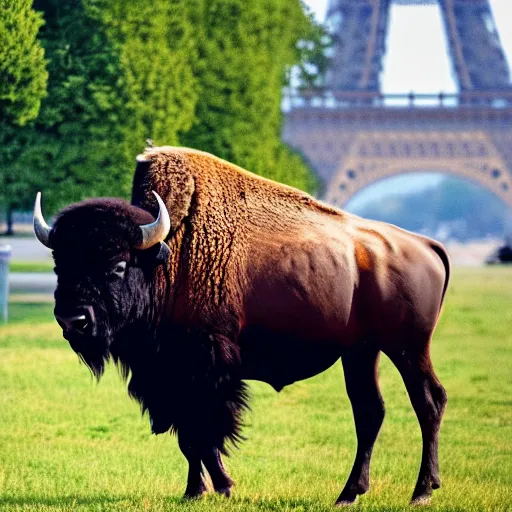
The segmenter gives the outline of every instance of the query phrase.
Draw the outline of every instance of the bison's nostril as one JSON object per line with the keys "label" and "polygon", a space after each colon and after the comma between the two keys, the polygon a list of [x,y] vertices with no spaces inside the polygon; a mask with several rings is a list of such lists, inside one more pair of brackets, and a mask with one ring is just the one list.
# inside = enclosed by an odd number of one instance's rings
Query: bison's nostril
{"label": "bison's nostril", "polygon": [[75,332],[81,334],[86,334],[90,330],[92,334],[93,319],[94,317],[90,307],[82,307],[74,311],[74,315],[65,315],[54,314],[58,323],[65,332]]}

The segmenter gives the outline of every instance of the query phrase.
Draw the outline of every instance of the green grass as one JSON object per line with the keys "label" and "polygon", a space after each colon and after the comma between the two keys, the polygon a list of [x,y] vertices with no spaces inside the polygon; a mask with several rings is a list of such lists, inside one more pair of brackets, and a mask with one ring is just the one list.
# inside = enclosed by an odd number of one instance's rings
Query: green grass
{"label": "green grass", "polygon": [[[48,328],[48,323],[52,328],[51,324],[53,317],[53,303],[15,303],[9,305],[9,324],[2,329],[0,327],[0,333],[2,336],[0,344],[0,349],[5,349],[5,340],[11,339],[17,342],[18,337],[18,333],[20,333],[30,325],[39,327],[43,326]],[[12,336],[6,334],[12,331]],[[4,333],[6,336],[4,341]]]}
{"label": "green grass", "polygon": [[49,260],[33,261],[15,260],[11,261],[9,266],[10,272],[22,272],[26,273],[45,272],[52,272],[53,270],[54,264],[52,260],[48,259]]}
{"label": "green grass", "polygon": [[[174,439],[168,435],[150,436],[147,419],[141,419],[137,404],[130,400],[116,372],[112,367],[97,385],[65,342],[52,318],[52,305],[11,305],[11,324],[0,328],[0,511],[155,511],[172,510],[195,511],[329,511],[351,468],[356,444],[350,407],[345,392],[340,363],[318,377],[287,387],[278,395],[267,384],[251,383],[253,411],[247,416],[246,441],[226,463],[237,484],[231,501],[214,496],[190,503],[182,501],[187,467]],[[450,397],[440,440],[440,459],[443,488],[436,492],[429,510],[458,511],[512,511],[512,268],[456,270],[432,349],[435,368]],[[373,455],[371,491],[360,499],[354,510],[383,511],[407,510],[419,467],[421,444],[419,428],[398,373],[385,357],[380,366],[382,391],[387,403],[387,416]]]}

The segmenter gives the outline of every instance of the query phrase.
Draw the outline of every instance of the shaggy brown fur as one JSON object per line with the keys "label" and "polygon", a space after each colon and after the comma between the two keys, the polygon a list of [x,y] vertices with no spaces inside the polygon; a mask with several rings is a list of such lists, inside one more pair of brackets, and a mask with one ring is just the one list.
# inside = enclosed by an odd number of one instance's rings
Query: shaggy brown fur
{"label": "shaggy brown fur", "polygon": [[[448,279],[449,263],[443,248],[436,242],[389,225],[359,218],[320,202],[303,192],[258,176],[210,154],[186,148],[159,147],[148,150],[138,158],[132,203],[157,215],[151,190],[157,191],[168,207],[172,221],[172,233],[168,240],[172,250],[169,272],[173,282],[185,287],[187,296],[180,298],[180,309],[188,319],[192,310],[201,318],[215,316],[220,306],[229,307],[243,316],[249,288],[263,267],[267,268],[272,257],[285,261],[296,250],[308,254],[303,262],[295,260],[290,263],[298,268],[302,263],[306,274],[323,261],[315,261],[317,247],[324,247],[324,256],[332,260],[333,267],[347,266],[356,286],[360,287],[367,271],[378,280],[384,280],[413,255],[419,253],[430,262],[426,272],[445,289]],[[329,288],[339,287],[335,280],[319,275],[318,279]],[[333,250],[328,241],[338,246]]]}
{"label": "shaggy brown fur", "polygon": [[[172,254],[177,255],[185,241],[187,246],[186,268],[180,268],[181,274],[187,276],[188,301],[186,311],[201,309],[201,314],[214,313],[221,304],[232,304],[238,312],[245,296],[247,283],[245,274],[248,264],[248,256],[254,243],[262,242],[271,233],[291,238],[308,229],[308,224],[315,220],[307,217],[312,212],[341,217],[346,214],[316,201],[308,195],[297,190],[260,177],[210,154],[186,148],[161,147],[150,149],[138,157],[138,164],[135,176],[132,204],[157,214],[151,190],[155,190],[163,199],[170,213],[173,234],[169,240],[173,247]],[[178,269],[170,268],[172,276],[176,279]],[[177,264],[177,257],[172,263]]]}

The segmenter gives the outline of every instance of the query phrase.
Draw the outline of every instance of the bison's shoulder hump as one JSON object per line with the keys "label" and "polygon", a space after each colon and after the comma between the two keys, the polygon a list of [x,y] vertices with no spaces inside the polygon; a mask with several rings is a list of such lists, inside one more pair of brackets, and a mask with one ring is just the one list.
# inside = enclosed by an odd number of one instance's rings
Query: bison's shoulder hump
{"label": "bison's shoulder hump", "polygon": [[[273,198],[273,203],[280,203],[295,208],[315,210],[325,214],[339,216],[341,211],[317,200],[304,192],[253,173],[234,164],[209,153],[194,149],[183,147],[161,146],[162,147],[147,148],[145,152],[137,157],[137,173],[150,177],[150,181],[167,180],[169,175],[179,176],[178,180],[184,182],[179,185],[179,189],[190,190],[187,186],[182,186],[189,183],[194,186],[203,190],[208,189],[228,188],[234,190],[243,189],[244,194],[249,189],[254,197],[260,198],[262,204],[267,202],[269,198]],[[202,186],[198,187],[200,182]]]}
{"label": "bison's shoulder hump", "polygon": [[176,148],[168,146],[145,149],[147,150],[135,158],[137,163],[135,171],[132,194],[132,204],[148,210],[156,214],[156,207],[152,192],[157,192],[163,200],[169,212],[173,229],[180,225],[184,218],[188,215],[195,186],[193,176],[190,170],[188,161],[181,148]]}

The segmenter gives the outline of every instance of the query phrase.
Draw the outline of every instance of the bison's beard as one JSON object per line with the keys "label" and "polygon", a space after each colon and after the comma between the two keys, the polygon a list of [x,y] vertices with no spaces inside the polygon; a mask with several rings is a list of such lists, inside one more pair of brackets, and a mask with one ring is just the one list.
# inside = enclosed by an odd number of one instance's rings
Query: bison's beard
{"label": "bison's beard", "polygon": [[109,352],[110,340],[107,338],[100,338],[95,336],[95,337],[82,338],[78,340],[69,339],[70,346],[78,355],[80,359],[89,369],[98,381],[104,372],[105,366],[110,357],[110,350]]}

